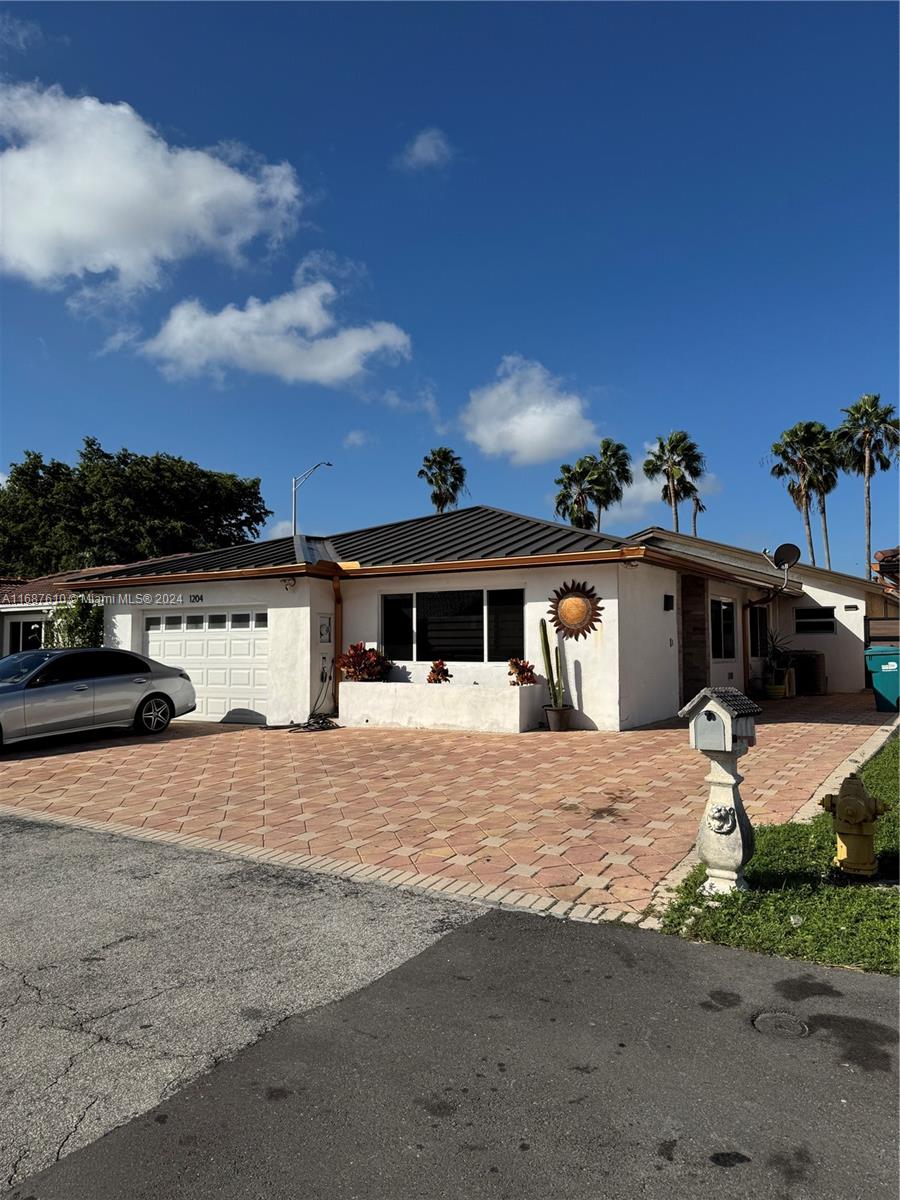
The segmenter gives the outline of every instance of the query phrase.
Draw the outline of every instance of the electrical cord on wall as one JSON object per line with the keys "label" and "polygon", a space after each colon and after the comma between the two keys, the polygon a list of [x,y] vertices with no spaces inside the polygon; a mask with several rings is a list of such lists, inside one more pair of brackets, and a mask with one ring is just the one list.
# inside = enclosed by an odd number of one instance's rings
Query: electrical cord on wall
{"label": "electrical cord on wall", "polygon": [[327,669],[323,664],[320,674],[321,686],[306,723],[292,724],[289,728],[289,732],[319,732],[340,728],[331,715],[320,711],[320,707],[323,703],[328,692],[329,685],[333,679],[334,667],[334,659]]}

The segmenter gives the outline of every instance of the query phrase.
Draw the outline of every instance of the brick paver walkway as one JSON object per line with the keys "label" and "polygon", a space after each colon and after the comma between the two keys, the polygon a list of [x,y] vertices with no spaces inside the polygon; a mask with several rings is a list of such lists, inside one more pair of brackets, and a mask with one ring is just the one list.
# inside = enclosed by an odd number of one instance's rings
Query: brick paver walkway
{"label": "brick paver walkway", "polygon": [[[603,906],[622,913],[643,911],[654,888],[691,849],[705,797],[705,759],[689,749],[683,723],[634,732],[506,735],[359,729],[312,733],[179,722],[160,740],[119,737],[10,748],[0,759],[0,805],[63,820],[71,818],[157,832],[174,841],[191,834],[232,848],[315,857],[323,867],[353,873],[393,872],[392,881],[430,886],[498,900],[503,890],[541,898],[544,910],[559,901]],[[743,759],[745,805],[757,822],[785,821],[795,814],[832,772],[885,722],[867,694],[786,701],[769,705],[758,727],[758,746]]]}

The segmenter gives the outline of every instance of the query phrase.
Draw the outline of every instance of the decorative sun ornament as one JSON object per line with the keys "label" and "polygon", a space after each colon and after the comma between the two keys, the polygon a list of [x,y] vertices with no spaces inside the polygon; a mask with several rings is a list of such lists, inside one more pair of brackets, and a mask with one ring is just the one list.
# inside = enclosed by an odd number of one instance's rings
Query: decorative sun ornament
{"label": "decorative sun ornament", "polygon": [[601,620],[602,607],[594,589],[585,582],[578,583],[573,579],[570,584],[555,589],[551,599],[549,612],[555,629],[565,638],[587,637]]}

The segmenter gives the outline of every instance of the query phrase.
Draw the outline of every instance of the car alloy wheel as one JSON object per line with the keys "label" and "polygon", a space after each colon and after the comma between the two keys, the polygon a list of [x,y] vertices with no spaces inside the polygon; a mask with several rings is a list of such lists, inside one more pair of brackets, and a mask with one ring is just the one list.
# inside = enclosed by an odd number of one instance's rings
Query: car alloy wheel
{"label": "car alloy wheel", "polygon": [[150,698],[143,706],[141,716],[142,723],[146,730],[152,733],[160,732],[166,728],[170,721],[170,711],[167,702],[160,698]]}

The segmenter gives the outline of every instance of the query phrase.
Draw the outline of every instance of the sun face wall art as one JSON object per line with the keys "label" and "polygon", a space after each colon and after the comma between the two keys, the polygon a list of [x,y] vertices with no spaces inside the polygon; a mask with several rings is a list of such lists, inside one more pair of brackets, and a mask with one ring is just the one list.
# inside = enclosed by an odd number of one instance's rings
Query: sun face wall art
{"label": "sun face wall art", "polygon": [[550,601],[549,613],[554,627],[565,638],[587,637],[596,627],[601,620],[602,607],[594,588],[585,582],[579,583],[573,580],[569,584],[555,589]]}

